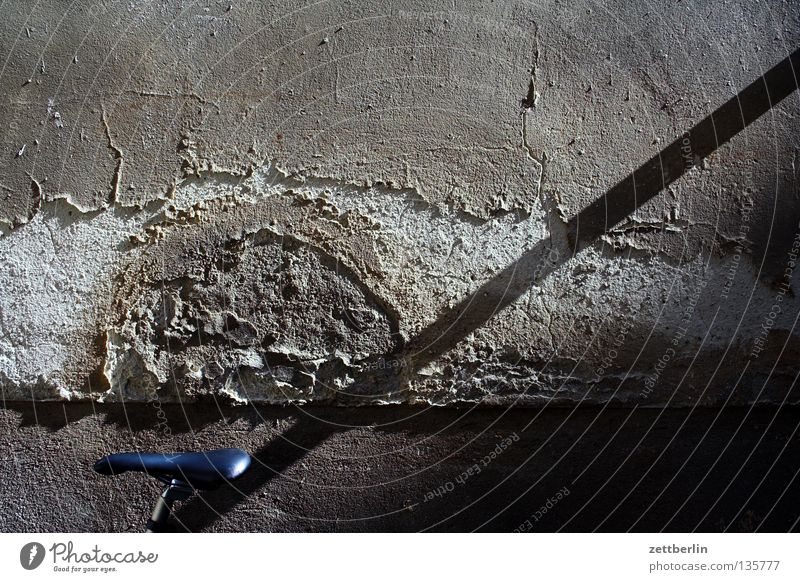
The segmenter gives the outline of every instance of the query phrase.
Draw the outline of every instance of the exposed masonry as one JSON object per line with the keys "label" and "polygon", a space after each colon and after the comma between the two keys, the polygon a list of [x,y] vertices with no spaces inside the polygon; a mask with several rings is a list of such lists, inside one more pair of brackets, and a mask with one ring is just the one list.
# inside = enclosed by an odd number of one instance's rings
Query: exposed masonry
{"label": "exposed masonry", "polygon": [[[30,16],[30,35],[17,44],[1,29],[4,45],[15,50],[0,83],[9,90],[1,141],[10,163],[0,166],[0,383],[5,399],[200,400],[359,404],[396,402],[526,404],[620,401],[647,406],[782,399],[797,371],[798,276],[785,277],[792,240],[800,229],[797,182],[797,101],[789,99],[700,164],[686,151],[690,171],[575,258],[565,243],[564,223],[754,78],[798,43],[791,19],[754,30],[750,4],[730,2],[667,9],[663,19],[676,25],[645,37],[602,34],[619,26],[608,14],[547,5],[465,2],[451,18],[452,5],[405,2],[394,12],[378,0],[362,3],[355,17],[324,3],[314,12],[250,14],[229,5],[164,9],[172,25],[164,29],[159,11],[140,15],[132,4],[120,15],[68,13],[61,24],[46,21],[55,4]],[[407,347],[530,249],[539,249],[542,272],[518,299],[438,354],[419,359]],[[673,55],[679,43],[704,63],[722,62],[712,38],[751,40],[763,49],[741,57],[741,68],[704,67]],[[624,4],[628,30],[654,30],[648,11]],[[93,27],[85,36],[58,33],[50,50],[51,26]],[[117,23],[138,22],[135,34]],[[780,312],[774,309],[777,289],[782,289]],[[98,49],[87,55],[81,37]]]}

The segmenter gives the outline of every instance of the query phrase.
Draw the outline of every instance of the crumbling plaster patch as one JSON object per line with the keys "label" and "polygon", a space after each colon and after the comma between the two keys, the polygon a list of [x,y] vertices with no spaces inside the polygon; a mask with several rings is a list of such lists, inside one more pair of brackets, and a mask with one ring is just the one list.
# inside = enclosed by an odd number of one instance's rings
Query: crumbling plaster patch
{"label": "crumbling plaster patch", "polygon": [[[359,188],[327,179],[294,178],[268,164],[245,179],[193,178],[177,189],[171,202],[149,212],[112,209],[84,217],[63,201],[47,203],[31,224],[0,240],[7,247],[3,262],[12,266],[5,278],[4,316],[7,397],[32,392],[37,398],[186,399],[210,396],[238,401],[301,402],[476,401],[545,400],[555,395],[580,400],[586,380],[606,382],[647,375],[652,359],[672,341],[665,332],[682,320],[685,298],[696,295],[696,314],[686,340],[707,350],[725,350],[735,334],[735,318],[753,298],[733,293],[711,336],[704,338],[725,278],[726,260],[699,257],[678,266],[653,254],[647,261],[594,249],[569,261],[465,341],[390,391],[376,383],[373,393],[351,385],[360,374],[377,381],[386,367],[408,365],[380,358],[397,351],[424,327],[548,234],[544,209],[525,219],[513,214],[477,226],[471,217],[432,207],[413,193],[378,185]],[[607,350],[605,340],[624,329],[626,341],[602,378],[595,373]],[[49,309],[42,311],[28,301],[28,311],[19,307],[28,296],[47,298]],[[765,307],[773,291],[758,283],[756,303]],[[756,281],[752,267],[743,262],[739,278]],[[67,358],[49,356],[61,345],[71,345]],[[754,321],[766,314],[751,306],[746,315]],[[776,327],[790,329],[791,322],[782,315]],[[101,365],[105,383],[90,374]],[[29,341],[51,338],[32,350]],[[96,334],[105,336],[105,345],[98,349]],[[745,336],[737,351],[751,348]],[[649,339],[646,356],[637,351]],[[87,261],[85,248],[98,249]]]}

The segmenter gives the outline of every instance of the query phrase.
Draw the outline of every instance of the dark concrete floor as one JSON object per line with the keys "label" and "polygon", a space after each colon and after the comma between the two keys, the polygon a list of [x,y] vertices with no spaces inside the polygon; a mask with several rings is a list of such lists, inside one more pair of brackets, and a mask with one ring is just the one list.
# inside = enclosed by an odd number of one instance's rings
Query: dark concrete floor
{"label": "dark concrete floor", "polygon": [[0,531],[139,531],[160,489],[152,478],[136,474],[107,478],[92,473],[91,464],[100,456],[118,450],[171,450],[239,446],[249,451],[256,460],[250,472],[233,486],[206,493],[179,506],[174,516],[181,527],[196,531],[515,531],[661,531],[796,531],[800,517],[800,450],[798,406],[717,409],[479,408],[462,410],[422,407],[326,408],[221,408],[211,405],[153,407],[149,405],[94,407],[82,404],[9,404],[0,413],[2,479],[0,483]]}

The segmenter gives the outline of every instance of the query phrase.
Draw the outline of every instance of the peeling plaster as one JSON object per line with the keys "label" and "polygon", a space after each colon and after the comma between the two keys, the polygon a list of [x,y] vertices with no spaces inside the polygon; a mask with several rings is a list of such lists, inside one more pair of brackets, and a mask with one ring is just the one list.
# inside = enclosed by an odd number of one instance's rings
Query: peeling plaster
{"label": "peeling plaster", "polygon": [[[797,196],[797,101],[788,99],[719,150],[691,170],[621,224],[609,226],[599,243],[573,258],[567,246],[566,222],[647,159],[785,54],[770,28],[746,32],[736,20],[706,20],[707,6],[666,9],[689,52],[713,61],[708,29],[721,38],[765,36],[749,70],[696,70],[693,60],[659,58],[678,38],[672,29],[631,37],[601,35],[614,28],[601,15],[565,14],[563,9],[498,2],[490,9],[470,1],[456,9],[403,3],[386,23],[384,2],[360,5],[359,18],[337,36],[313,33],[348,16],[327,5],[276,26],[266,5],[260,15],[226,14],[219,36],[198,36],[198,8],[182,7],[165,37],[157,13],[137,15],[139,33],[100,27],[92,33],[97,51],[73,62],[72,34],[61,34],[44,59],[43,39],[31,36],[2,79],[11,99],[1,110],[14,122],[1,130],[9,162],[0,168],[0,387],[9,399],[186,400],[217,398],[236,403],[513,403],[616,401],[653,405],[780,399],[781,382],[769,393],[748,392],[732,368],[716,369],[721,357],[747,360],[773,303],[800,218]],[[509,306],[419,367],[408,346],[527,252],[542,247],[542,263],[557,257]],[[769,376],[775,354],[795,354],[796,279],[790,280],[785,307],[771,324],[765,358],[752,359],[747,386]],[[651,30],[646,11],[626,7],[630,30]],[[207,70],[194,70],[186,52],[202,48]],[[658,376],[655,365],[672,349],[670,373]],[[776,375],[788,379],[796,367],[785,358]],[[786,45],[799,34],[784,21]],[[79,26],[81,18],[69,12],[65,26]]]}

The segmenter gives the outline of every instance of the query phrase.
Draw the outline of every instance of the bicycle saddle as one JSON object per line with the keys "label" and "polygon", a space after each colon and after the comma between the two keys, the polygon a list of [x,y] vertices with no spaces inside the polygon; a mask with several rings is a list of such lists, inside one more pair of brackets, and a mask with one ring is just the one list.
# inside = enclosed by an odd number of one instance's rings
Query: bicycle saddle
{"label": "bicycle saddle", "polygon": [[190,452],[163,454],[159,453],[117,453],[102,458],[94,464],[94,470],[103,475],[115,475],[130,471],[140,471],[166,482],[174,479],[185,483],[196,489],[214,489],[226,482],[236,479],[247,471],[251,463],[251,458],[245,451],[236,448],[196,452]]}

